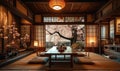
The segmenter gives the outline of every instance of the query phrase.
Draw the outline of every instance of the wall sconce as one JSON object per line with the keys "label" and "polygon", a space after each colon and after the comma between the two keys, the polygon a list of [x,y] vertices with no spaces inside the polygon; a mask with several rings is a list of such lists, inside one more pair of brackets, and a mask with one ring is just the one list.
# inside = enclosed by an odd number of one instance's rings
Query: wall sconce
{"label": "wall sconce", "polygon": [[34,41],[34,46],[37,47],[38,47],[39,43],[38,41]]}

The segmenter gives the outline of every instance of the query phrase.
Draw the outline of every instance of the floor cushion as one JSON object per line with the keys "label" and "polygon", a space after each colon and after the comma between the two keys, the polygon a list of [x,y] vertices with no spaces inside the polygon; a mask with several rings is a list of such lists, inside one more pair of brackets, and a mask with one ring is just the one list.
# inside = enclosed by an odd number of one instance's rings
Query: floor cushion
{"label": "floor cushion", "polygon": [[48,62],[48,57],[36,57],[32,59],[27,63],[32,64],[44,64]]}
{"label": "floor cushion", "polygon": [[75,63],[78,64],[86,64],[90,65],[94,64],[94,62],[88,58],[84,57],[75,57],[74,60]]}

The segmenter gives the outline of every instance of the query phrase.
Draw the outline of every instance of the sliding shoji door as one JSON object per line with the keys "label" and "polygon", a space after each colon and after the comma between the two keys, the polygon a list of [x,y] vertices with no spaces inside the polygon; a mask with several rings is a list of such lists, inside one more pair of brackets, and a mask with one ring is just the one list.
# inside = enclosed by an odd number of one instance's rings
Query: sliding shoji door
{"label": "sliding shoji door", "polygon": [[88,51],[97,52],[96,48],[98,47],[98,29],[97,31],[98,26],[96,25],[86,25],[86,49],[85,47],[86,51]]}
{"label": "sliding shoji door", "polygon": [[35,25],[34,28],[34,41],[38,41],[39,42],[38,46],[39,44],[39,47],[45,47],[45,32],[44,27],[46,26],[40,25]]}

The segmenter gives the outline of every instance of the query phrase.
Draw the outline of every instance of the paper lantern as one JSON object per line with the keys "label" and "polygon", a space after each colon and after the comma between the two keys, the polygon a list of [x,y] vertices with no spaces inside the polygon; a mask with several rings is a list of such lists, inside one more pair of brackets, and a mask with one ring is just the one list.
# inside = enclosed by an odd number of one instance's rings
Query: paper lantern
{"label": "paper lantern", "polygon": [[54,9],[55,10],[60,10],[64,8],[65,6],[65,1],[63,0],[50,0],[49,3],[50,8]]}
{"label": "paper lantern", "polygon": [[34,41],[34,46],[37,47],[39,45],[38,41]]}

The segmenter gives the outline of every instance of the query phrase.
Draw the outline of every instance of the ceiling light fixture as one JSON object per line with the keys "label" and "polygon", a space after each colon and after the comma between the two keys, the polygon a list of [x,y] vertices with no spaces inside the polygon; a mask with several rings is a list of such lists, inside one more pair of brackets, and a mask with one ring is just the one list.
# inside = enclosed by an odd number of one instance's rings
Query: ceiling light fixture
{"label": "ceiling light fixture", "polygon": [[60,10],[64,8],[65,6],[65,1],[63,0],[50,0],[49,3],[50,8],[54,9],[55,10]]}

